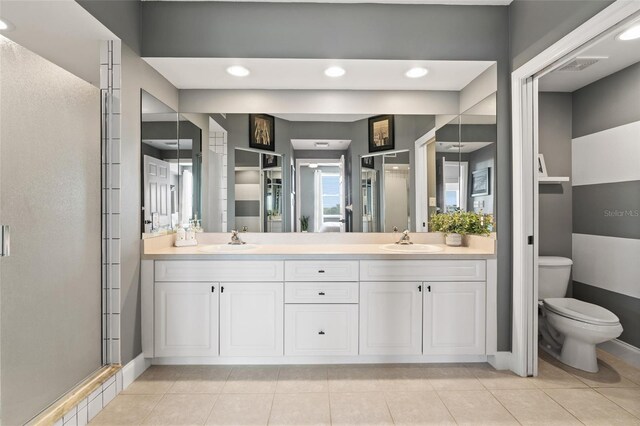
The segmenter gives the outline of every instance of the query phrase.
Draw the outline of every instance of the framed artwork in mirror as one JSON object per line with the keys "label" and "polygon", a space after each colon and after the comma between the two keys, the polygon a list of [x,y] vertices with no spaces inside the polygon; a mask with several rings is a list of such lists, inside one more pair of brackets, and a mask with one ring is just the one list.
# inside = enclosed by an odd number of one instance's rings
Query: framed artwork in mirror
{"label": "framed artwork in mirror", "polygon": [[490,194],[490,168],[485,168],[472,172],[472,190],[471,197],[486,196]]}
{"label": "framed artwork in mirror", "polygon": [[375,169],[375,157],[373,156],[369,156],[367,157],[362,157],[361,164],[362,168]]}
{"label": "framed artwork in mirror", "polygon": [[369,152],[376,152],[396,149],[395,148],[394,129],[394,115],[383,115],[381,116],[371,117],[368,122],[369,126]]}
{"label": "framed artwork in mirror", "polygon": [[249,145],[251,148],[270,151],[275,151],[275,131],[274,127],[275,121],[273,116],[265,114],[249,114]]}
{"label": "framed artwork in mirror", "polygon": [[270,154],[262,154],[262,165],[263,169],[277,167],[278,163],[278,158],[276,155]]}
{"label": "framed artwork in mirror", "polygon": [[538,176],[545,177],[549,176],[548,175],[546,165],[543,154],[538,154]]}

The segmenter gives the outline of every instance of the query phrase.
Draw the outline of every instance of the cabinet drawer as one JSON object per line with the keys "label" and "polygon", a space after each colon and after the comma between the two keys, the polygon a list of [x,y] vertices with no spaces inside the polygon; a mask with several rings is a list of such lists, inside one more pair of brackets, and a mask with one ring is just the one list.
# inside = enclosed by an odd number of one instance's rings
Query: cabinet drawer
{"label": "cabinet drawer", "polygon": [[358,282],[287,282],[285,285],[285,303],[358,303],[359,294],[358,287]]}
{"label": "cabinet drawer", "polygon": [[197,260],[193,261],[155,261],[155,281],[214,281],[237,282],[266,281],[283,281],[283,262],[279,261],[206,261]]}
{"label": "cabinet drawer", "polygon": [[292,356],[319,356],[358,355],[358,305],[336,304],[314,305],[298,305],[290,304],[285,306],[285,355]]}
{"label": "cabinet drawer", "polygon": [[485,281],[486,277],[486,261],[482,260],[428,260],[424,261],[406,260],[399,260],[387,261],[382,260],[378,261],[360,261],[360,276],[361,281]]}
{"label": "cabinet drawer", "polygon": [[285,279],[288,281],[358,281],[358,261],[285,261]]}

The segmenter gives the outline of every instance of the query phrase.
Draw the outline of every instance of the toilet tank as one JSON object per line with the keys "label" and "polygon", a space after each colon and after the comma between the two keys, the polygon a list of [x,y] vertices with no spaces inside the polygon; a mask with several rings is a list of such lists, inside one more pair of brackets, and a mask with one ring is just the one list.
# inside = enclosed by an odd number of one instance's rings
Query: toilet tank
{"label": "toilet tank", "polygon": [[538,276],[539,280],[538,287],[538,299],[542,300],[546,298],[565,298],[571,272],[572,260],[564,257],[539,256],[538,265]]}

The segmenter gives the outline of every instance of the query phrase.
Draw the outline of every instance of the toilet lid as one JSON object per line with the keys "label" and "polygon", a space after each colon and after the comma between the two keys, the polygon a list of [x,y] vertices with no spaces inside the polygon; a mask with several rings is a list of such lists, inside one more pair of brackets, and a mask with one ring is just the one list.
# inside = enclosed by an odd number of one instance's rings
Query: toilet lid
{"label": "toilet lid", "polygon": [[614,314],[608,310],[602,307],[572,298],[546,298],[544,302],[545,307],[551,311],[563,316],[581,321],[587,323],[597,325],[614,325],[619,324],[619,318]]}

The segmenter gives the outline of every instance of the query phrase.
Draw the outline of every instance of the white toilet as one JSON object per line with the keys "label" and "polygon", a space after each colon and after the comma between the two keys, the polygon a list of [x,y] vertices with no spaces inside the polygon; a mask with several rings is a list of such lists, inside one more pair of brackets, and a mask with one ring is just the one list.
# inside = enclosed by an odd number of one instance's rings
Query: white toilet
{"label": "white toilet", "polygon": [[567,258],[539,256],[539,303],[541,307],[541,314],[539,318],[539,346],[544,350],[564,363],[578,369],[594,373],[598,371],[596,348],[597,344],[616,338],[622,333],[623,329],[617,316],[605,308],[578,300],[564,297],[566,292],[570,277],[572,260]]}

